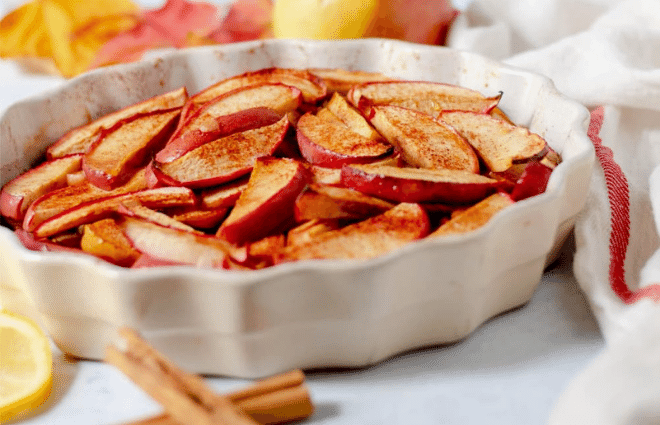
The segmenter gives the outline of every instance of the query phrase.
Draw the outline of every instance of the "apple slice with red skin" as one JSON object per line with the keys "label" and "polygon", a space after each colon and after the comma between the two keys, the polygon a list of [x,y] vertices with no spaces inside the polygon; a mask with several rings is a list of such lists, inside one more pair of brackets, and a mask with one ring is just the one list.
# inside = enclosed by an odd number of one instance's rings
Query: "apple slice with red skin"
{"label": "apple slice with red skin", "polygon": [[140,256],[139,252],[133,248],[131,244],[113,218],[106,218],[83,226],[83,235],[81,241],[81,247],[82,251],[100,258],[116,265],[124,267],[130,267]]}
{"label": "apple slice with red skin", "polygon": [[270,84],[264,83],[251,86],[241,87],[223,94],[206,103],[194,113],[182,116],[180,124],[172,136],[171,141],[175,140],[185,133],[194,132],[188,140],[194,143],[196,135],[218,131],[218,118],[227,115],[238,113],[247,109],[262,107],[270,109],[281,116],[296,110],[302,104],[302,93],[294,87],[278,84]]}
{"label": "apple slice with red skin", "polygon": [[49,238],[53,243],[64,246],[75,248],[80,248],[80,245],[82,237],[81,230],[79,229],[71,229],[70,231],[61,233]]}
{"label": "apple slice with red skin", "polygon": [[26,212],[22,225],[25,230],[32,231],[39,225],[48,219],[80,205],[86,203],[121,194],[143,190],[147,188],[145,177],[145,170],[143,169],[135,173],[131,179],[125,184],[111,191],[107,191],[99,188],[86,181],[76,185],[63,187],[52,191],[45,194],[32,203]]}
{"label": "apple slice with red skin", "polygon": [[287,233],[286,245],[293,245],[307,243],[320,234],[332,230],[340,229],[339,220],[320,220],[314,219],[305,222],[289,230]]}
{"label": "apple slice with red skin", "polygon": [[252,71],[225,79],[206,88],[193,96],[191,96],[184,110],[184,117],[188,117],[197,109],[202,105],[228,92],[242,87],[260,84],[272,84],[277,83],[297,88],[301,93],[304,101],[308,103],[315,103],[326,96],[327,92],[327,88],[322,79],[305,70],[281,68],[268,68],[256,71]]}
{"label": "apple slice with red skin", "polygon": [[275,123],[281,119],[282,115],[267,107],[255,107],[224,115],[209,117],[210,122],[215,121],[215,123],[203,129],[199,127],[188,131],[184,130],[179,132],[177,136],[169,140],[164,148],[158,152],[155,156],[156,161],[163,163],[172,161],[180,157],[189,151],[208,142],[236,133],[257,128]]}
{"label": "apple slice with red skin", "polygon": [[167,209],[166,214],[170,215],[173,219],[196,229],[205,229],[210,230],[218,227],[226,217],[230,209],[229,207],[212,209],[201,209],[197,207],[180,207],[176,208]]}
{"label": "apple slice with red skin", "polygon": [[272,266],[275,256],[283,250],[286,244],[286,237],[282,234],[275,234],[247,244],[247,260],[239,264],[253,269],[260,269]]}
{"label": "apple slice with red skin", "polygon": [[54,242],[46,238],[36,238],[32,233],[19,228],[14,230],[14,233],[25,248],[33,251],[50,252],[66,252],[79,254],[84,252],[80,248],[76,248],[62,245]]}
{"label": "apple slice with red skin", "polygon": [[461,170],[478,173],[480,169],[479,158],[472,147],[453,127],[426,114],[407,108],[396,106],[384,105],[371,108],[369,112],[369,119],[372,124],[391,144],[395,146],[405,162],[416,167],[434,169],[448,169]]}
{"label": "apple slice with red skin", "polygon": [[[80,184],[87,181],[84,171],[83,172],[81,168],[80,170],[73,172],[67,174],[66,178],[66,182],[68,186],[72,186]],[[78,154],[81,155],[83,154]]]}
{"label": "apple slice with red skin", "polygon": [[239,245],[251,241],[255,241],[267,236],[287,222],[292,219],[295,200],[299,194],[309,182],[311,178],[309,171],[303,164],[293,159],[266,157],[257,159],[246,189],[242,192],[233,209],[219,228],[217,235]]}
{"label": "apple slice with red skin", "polygon": [[513,164],[541,158],[547,153],[547,142],[540,136],[531,132],[526,128],[509,124],[490,115],[465,111],[446,111],[441,113],[440,118],[456,129],[473,147],[491,172],[502,172],[510,168]]}
{"label": "apple slice with red skin", "polygon": [[437,237],[450,234],[459,234],[469,232],[481,227],[487,223],[496,213],[516,202],[507,194],[503,192],[498,192],[493,194],[472,206],[464,210],[455,212],[450,219],[429,235],[429,237]]}
{"label": "apple slice with red skin", "polygon": [[490,111],[490,115],[495,118],[506,122],[511,125],[515,125],[515,124],[499,107],[495,107]]}
{"label": "apple slice with red skin", "polygon": [[343,164],[358,163],[367,163],[383,157],[392,152],[392,145],[381,140],[372,140],[364,137],[353,131],[347,126],[336,118],[328,118],[307,113],[299,119],[297,126],[297,138],[300,151],[303,157],[312,164],[333,168],[340,168]]}
{"label": "apple slice with red skin", "polygon": [[67,176],[80,169],[82,161],[82,155],[77,154],[65,156],[48,161],[22,174],[5,184],[0,192],[0,214],[12,220],[21,221],[30,205],[40,197],[49,192],[67,186]]}
{"label": "apple slice with red skin", "polygon": [[381,199],[366,195],[361,192],[352,189],[314,184],[310,184],[297,198],[294,207],[294,215],[297,221],[340,219],[353,220],[361,220],[382,213],[395,205]]}
{"label": "apple slice with red skin", "polygon": [[123,202],[118,206],[117,211],[121,215],[133,217],[154,223],[165,227],[169,227],[192,232],[200,232],[191,227],[178,221],[165,213],[146,207],[135,199],[131,198]]}
{"label": "apple slice with red skin", "polygon": [[371,72],[352,70],[347,70],[339,68],[310,68],[308,71],[320,78],[326,84],[328,93],[337,92],[341,94],[346,94],[353,86],[369,82],[384,81],[391,81],[395,79],[378,72]]}
{"label": "apple slice with red skin", "polygon": [[134,174],[135,170],[146,165],[145,161],[155,152],[162,147],[173,131],[180,114],[180,109],[175,109],[139,115],[118,123],[109,129],[100,131],[98,138],[90,147],[84,156],[82,168],[89,182],[102,189],[111,190],[123,184]]}
{"label": "apple slice with red skin", "polygon": [[436,117],[444,110],[463,110],[487,113],[497,106],[501,97],[501,93],[496,96],[488,97],[477,91],[463,87],[449,84],[420,81],[386,81],[366,83],[356,86],[347,93],[347,99],[360,110],[377,105],[395,105],[415,110]]}
{"label": "apple slice with red skin", "polygon": [[54,158],[76,153],[85,153],[91,144],[96,140],[97,132],[105,128],[110,128],[119,122],[131,117],[142,113],[146,113],[175,108],[181,108],[185,103],[188,98],[187,90],[183,87],[126,107],[117,111],[106,114],[86,124],[73,129],[67,133],[50,146],[47,151],[48,158]]}
{"label": "apple slice with red skin", "polygon": [[549,180],[553,170],[549,167],[538,161],[532,161],[527,163],[520,177],[516,183],[511,193],[511,198],[515,201],[519,201],[545,192]]}
{"label": "apple slice with red skin", "polygon": [[105,218],[117,211],[122,202],[133,199],[147,207],[156,208],[161,208],[175,206],[192,205],[196,203],[195,194],[189,189],[181,187],[164,187],[166,188],[149,189],[117,195],[81,204],[46,220],[34,229],[34,233],[37,238],[48,237],[69,229]]}
{"label": "apple slice with red skin", "polygon": [[214,236],[196,233],[164,226],[131,217],[125,217],[118,222],[124,233],[131,242],[132,246],[148,258],[164,261],[168,264],[180,264],[193,265],[201,267],[222,267],[232,248],[227,242]]}
{"label": "apple slice with red skin", "polygon": [[337,168],[333,168],[323,167],[311,164],[307,166],[311,173],[311,179],[312,183],[326,185],[341,186],[341,169]]}
{"label": "apple slice with red skin", "polygon": [[543,164],[549,167],[554,170],[555,167],[559,165],[562,161],[561,155],[553,149],[547,144],[547,152],[540,161]]}
{"label": "apple slice with red skin", "polygon": [[256,158],[271,155],[282,142],[287,132],[289,124],[287,117],[283,117],[274,124],[238,133],[209,142],[190,151],[181,157],[166,163],[159,163],[152,160],[152,170],[161,184],[172,186],[184,186],[194,188],[214,186],[236,179],[247,174],[251,171]]}
{"label": "apple slice with red skin", "polygon": [[479,201],[499,189],[504,183],[478,174],[459,170],[437,170],[410,168],[403,168],[388,166],[376,166],[369,164],[344,165],[341,172],[342,184],[346,187],[351,188],[372,196],[395,202],[435,202],[453,204],[464,204]]}
{"label": "apple slice with red skin", "polygon": [[234,206],[236,201],[247,186],[249,176],[245,176],[238,179],[221,185],[221,186],[209,188],[202,190],[199,195],[200,201],[201,208],[211,209],[229,207]]}
{"label": "apple slice with red skin", "polygon": [[345,98],[337,93],[335,93],[327,103],[324,108],[330,112],[350,128],[350,129],[364,137],[371,140],[382,140],[383,136],[375,130],[358,110],[351,106]]}
{"label": "apple slice with red skin", "polygon": [[420,205],[412,203],[402,203],[381,214],[337,230],[329,231],[320,234],[307,243],[287,246],[276,259],[275,263],[309,259],[364,259],[377,257],[426,236],[430,229],[429,219],[425,211]]}

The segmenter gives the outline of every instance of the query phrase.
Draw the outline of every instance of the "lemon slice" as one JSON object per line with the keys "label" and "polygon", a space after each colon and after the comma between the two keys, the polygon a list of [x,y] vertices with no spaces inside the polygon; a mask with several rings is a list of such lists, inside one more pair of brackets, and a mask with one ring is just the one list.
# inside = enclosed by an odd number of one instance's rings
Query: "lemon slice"
{"label": "lemon slice", "polygon": [[52,382],[52,355],[48,339],[37,325],[28,318],[5,311],[0,311],[0,423],[5,423],[9,420],[36,408],[44,402],[50,393]]}
{"label": "lemon slice", "polygon": [[273,9],[273,31],[275,36],[279,38],[332,39],[346,39],[363,37],[377,10],[378,0],[276,0]]}

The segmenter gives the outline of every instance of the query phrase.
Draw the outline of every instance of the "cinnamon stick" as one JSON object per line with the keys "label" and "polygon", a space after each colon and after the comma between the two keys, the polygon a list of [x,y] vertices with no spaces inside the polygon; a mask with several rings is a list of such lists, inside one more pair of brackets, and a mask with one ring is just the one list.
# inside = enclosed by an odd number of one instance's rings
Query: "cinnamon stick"
{"label": "cinnamon stick", "polygon": [[113,364],[162,405],[167,413],[162,415],[134,422],[130,425],[210,424],[214,423],[247,425],[248,424],[277,424],[305,418],[311,415],[313,408],[309,394],[305,385],[303,371],[297,370],[259,381],[243,389],[222,396],[215,393],[207,386],[201,377],[184,372],[143,340],[136,331],[123,327],[119,333],[126,343],[126,351],[122,351],[113,346],[108,347],[106,354],[106,362]]}

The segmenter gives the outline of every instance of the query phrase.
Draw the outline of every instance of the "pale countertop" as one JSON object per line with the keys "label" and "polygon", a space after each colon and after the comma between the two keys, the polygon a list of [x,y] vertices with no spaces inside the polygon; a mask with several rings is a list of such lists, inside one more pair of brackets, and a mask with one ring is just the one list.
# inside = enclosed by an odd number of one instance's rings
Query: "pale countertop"
{"label": "pale countertop", "polygon": [[[447,346],[429,348],[403,354],[377,365],[357,370],[307,371],[308,385],[317,412],[305,423],[316,424],[451,424],[528,425],[545,424],[555,401],[566,386],[604,347],[603,338],[572,273],[572,245],[568,244],[558,262],[546,272],[532,300],[527,305],[491,320],[462,342]],[[54,385],[51,397],[38,413],[20,424],[118,424],[159,413],[159,406],[117,370],[102,362],[67,360],[55,347],[54,358]],[[13,102],[59,85],[61,80],[55,77],[25,75],[13,62],[0,60],[0,113]],[[206,379],[210,385],[220,392],[247,385],[248,381],[214,377]],[[1,14],[18,1],[11,0],[0,6]],[[160,2],[151,0],[143,3],[152,5]]]}

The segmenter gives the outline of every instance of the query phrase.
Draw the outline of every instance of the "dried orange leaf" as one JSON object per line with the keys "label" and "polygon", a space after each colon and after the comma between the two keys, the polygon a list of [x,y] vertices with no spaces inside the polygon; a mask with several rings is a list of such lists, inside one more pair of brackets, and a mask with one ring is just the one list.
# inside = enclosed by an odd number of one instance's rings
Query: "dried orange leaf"
{"label": "dried orange leaf", "polygon": [[22,6],[5,16],[0,23],[0,57],[28,59],[39,58],[53,62],[61,74],[68,77],[75,75],[87,69],[97,50],[110,38],[134,25],[138,8],[131,0],[104,0],[98,1],[76,0],[36,0]]}
{"label": "dried orange leaf", "polygon": [[0,22],[0,57],[9,57],[21,55],[40,56],[45,55],[45,50],[43,44],[43,31],[40,31],[41,24],[40,7],[38,3],[34,2],[25,4],[7,15]]}

